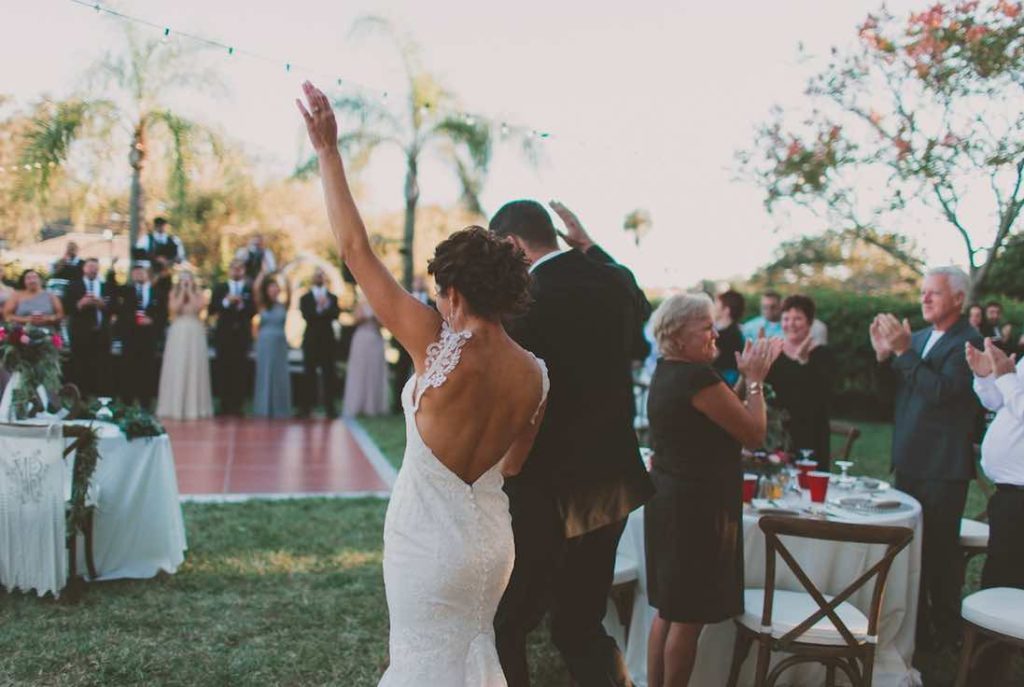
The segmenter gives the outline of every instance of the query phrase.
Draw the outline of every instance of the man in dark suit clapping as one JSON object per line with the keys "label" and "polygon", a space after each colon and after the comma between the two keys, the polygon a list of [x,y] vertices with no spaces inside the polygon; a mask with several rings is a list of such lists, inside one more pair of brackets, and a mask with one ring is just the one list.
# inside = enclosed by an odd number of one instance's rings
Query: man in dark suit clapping
{"label": "man in dark suit clapping", "polygon": [[110,287],[99,280],[99,262],[94,258],[89,258],[82,263],[82,277],[70,281],[64,294],[65,310],[68,314],[71,343],[71,374],[83,397],[100,395],[108,391],[111,306],[115,299]]}
{"label": "man in dark suit clapping", "polygon": [[217,317],[215,332],[216,362],[219,392],[221,402],[220,415],[237,415],[241,413],[248,386],[248,362],[252,339],[252,319],[256,311],[252,288],[245,278],[245,264],[236,258],[229,266],[229,280],[214,287],[208,310],[209,315]]}
{"label": "man in dark suit clapping", "polygon": [[337,296],[329,291],[325,283],[325,274],[320,268],[314,272],[311,289],[300,298],[300,309],[306,324],[302,346],[307,390],[302,411],[303,416],[309,415],[318,395],[318,377],[323,378],[323,395],[326,414],[330,418],[337,417],[336,403],[338,392],[337,366],[339,344],[334,331],[334,323],[340,315]]}
{"label": "man in dark suit clapping", "polygon": [[956,267],[934,269],[927,274],[922,285],[921,305],[923,317],[930,327],[912,333],[908,321],[899,322],[892,314],[877,315],[869,331],[878,361],[889,368],[891,381],[895,382],[895,408],[892,457],[895,486],[920,501],[923,512],[922,568],[917,632],[919,647],[927,647],[935,641],[951,646],[959,639],[961,568],[958,539],[969,483],[975,473],[973,440],[978,401],[972,389],[973,378],[964,354],[967,341],[980,348],[981,337],[962,315],[970,282],[968,276]]}
{"label": "man in dark suit clapping", "polygon": [[131,271],[131,281],[121,289],[119,321],[122,327],[123,348],[122,397],[125,403],[138,402],[142,408],[149,410],[156,391],[158,370],[157,363],[157,351],[166,329],[168,319],[167,294],[152,283],[149,268],[136,264]]}
{"label": "man in dark suit clapping", "polygon": [[613,577],[617,547],[629,513],[647,500],[654,490],[640,457],[633,422],[632,362],[643,322],[650,313],[649,304],[630,273],[595,245],[573,214],[559,204],[551,205],[568,226],[564,237],[572,250],[559,251],[555,227],[546,209],[534,201],[516,201],[503,206],[490,222],[490,229],[520,247],[531,263],[533,304],[527,315],[508,326],[513,339],[548,363],[551,385],[546,412],[534,445],[521,473],[506,479],[516,550],[514,571],[495,618],[497,649],[510,687],[529,685],[525,639],[550,610],[552,639],[564,659],[575,682],[582,687],[631,684],[620,651],[601,626]]}

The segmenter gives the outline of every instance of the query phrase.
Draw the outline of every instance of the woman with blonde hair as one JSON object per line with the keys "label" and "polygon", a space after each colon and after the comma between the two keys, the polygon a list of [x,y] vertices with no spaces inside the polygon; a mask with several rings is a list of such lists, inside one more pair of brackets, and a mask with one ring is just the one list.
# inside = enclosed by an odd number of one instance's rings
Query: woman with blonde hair
{"label": "woman with blonde hair", "polygon": [[157,415],[164,418],[179,420],[191,420],[212,417],[213,409],[206,327],[199,315],[206,306],[206,300],[191,271],[182,271],[169,296],[168,304],[169,314],[173,320],[168,331],[160,377],[157,410]]}
{"label": "woman with blonde hair", "polygon": [[660,357],[650,385],[648,408],[653,452],[651,477],[657,491],[645,507],[645,540],[648,592],[651,605],[659,611],[652,624],[648,650],[648,684],[652,687],[687,685],[694,664],[698,640],[704,625],[721,622],[744,612],[741,447],[760,448],[766,434],[766,412],[761,385],[781,350],[781,339],[748,340],[742,352],[735,353],[737,367],[747,386],[747,401],[743,402],[713,367],[718,351],[712,300],[705,294],[671,296],[654,312],[651,322]]}

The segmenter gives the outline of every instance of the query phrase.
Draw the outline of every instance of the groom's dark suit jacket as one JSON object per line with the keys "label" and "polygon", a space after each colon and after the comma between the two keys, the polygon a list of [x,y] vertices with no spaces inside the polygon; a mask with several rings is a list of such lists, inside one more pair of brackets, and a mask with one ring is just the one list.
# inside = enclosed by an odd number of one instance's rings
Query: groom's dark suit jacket
{"label": "groom's dark suit jacket", "polygon": [[596,246],[585,254],[574,249],[544,262],[534,270],[531,289],[534,301],[527,315],[509,324],[510,333],[522,346],[546,361],[552,383],[546,412],[532,451],[520,474],[508,481],[509,497],[514,499],[517,488],[549,489],[557,499],[565,524],[566,536],[574,537],[620,520],[648,499],[654,491],[641,459],[632,420],[634,406],[631,367],[641,329],[651,310],[648,302],[629,271]]}
{"label": "groom's dark suit jacket", "polygon": [[975,475],[973,440],[978,403],[972,388],[973,376],[966,362],[965,343],[969,341],[980,348],[982,338],[964,317],[942,335],[925,356],[920,355],[932,331],[931,326],[912,334],[911,348],[890,362],[896,386],[892,462],[897,475],[918,479],[948,481],[967,481]]}

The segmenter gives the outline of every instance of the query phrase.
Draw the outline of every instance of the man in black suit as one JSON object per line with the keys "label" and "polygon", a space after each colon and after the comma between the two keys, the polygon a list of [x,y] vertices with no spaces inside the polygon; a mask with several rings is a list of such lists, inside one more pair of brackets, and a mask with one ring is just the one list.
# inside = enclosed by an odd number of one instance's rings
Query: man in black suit
{"label": "man in black suit", "polygon": [[241,413],[248,386],[249,354],[252,342],[252,330],[251,321],[256,311],[251,285],[245,280],[245,264],[236,258],[229,266],[229,281],[218,285],[213,291],[208,310],[209,314],[217,316],[215,335],[216,359],[219,393],[221,401],[220,413],[226,415],[237,415]]}
{"label": "man in black suit", "polygon": [[892,458],[895,486],[920,501],[923,511],[922,565],[918,622],[918,645],[925,648],[935,642],[954,645],[959,637],[961,568],[958,539],[970,479],[975,475],[973,440],[978,401],[972,389],[973,378],[964,353],[967,341],[980,348],[981,337],[962,315],[970,279],[960,269],[950,267],[931,270],[925,277],[921,295],[922,314],[929,327],[912,333],[908,321],[899,322],[892,314],[877,315],[869,330],[878,361],[889,368],[891,381],[895,383],[895,409]]}
{"label": "man in black suit", "polygon": [[83,273],[84,262],[78,255],[78,247],[75,242],[69,241],[67,245],[65,254],[51,266],[51,277],[55,279],[61,279],[71,281],[81,278]]}
{"label": "man in black suit", "polygon": [[497,648],[510,687],[529,685],[526,646],[526,637],[550,610],[552,638],[577,684],[583,687],[631,684],[620,651],[601,626],[614,573],[617,546],[628,514],[646,501],[654,491],[640,457],[634,428],[631,367],[638,333],[651,308],[630,273],[595,245],[571,212],[557,203],[552,206],[566,223],[569,251],[559,251],[555,228],[547,211],[535,201],[515,201],[504,206],[492,219],[489,229],[518,245],[531,262],[533,304],[527,315],[510,325],[510,333],[524,347],[546,361],[552,382],[547,408],[532,451],[521,472],[506,481],[516,547],[513,575],[495,617]]}
{"label": "man in black suit", "polygon": [[145,409],[149,410],[156,391],[158,370],[157,365],[157,351],[166,329],[168,319],[167,294],[152,283],[149,268],[136,264],[131,271],[131,281],[121,289],[119,320],[121,324],[123,341],[122,398],[125,403],[136,401]]}
{"label": "man in black suit", "polygon": [[337,418],[336,404],[338,392],[337,365],[339,344],[333,326],[340,314],[337,296],[329,291],[325,283],[325,274],[320,268],[313,273],[311,289],[300,298],[300,309],[306,324],[302,345],[307,390],[302,415],[307,417],[316,401],[319,387],[318,376],[323,378],[323,395],[326,414],[330,418]]}
{"label": "man in black suit", "polygon": [[70,282],[65,292],[65,311],[68,315],[71,341],[71,368],[72,380],[78,387],[83,397],[101,395],[108,391],[111,305],[115,302],[111,289],[99,279],[99,263],[94,257],[83,261],[81,277]]}

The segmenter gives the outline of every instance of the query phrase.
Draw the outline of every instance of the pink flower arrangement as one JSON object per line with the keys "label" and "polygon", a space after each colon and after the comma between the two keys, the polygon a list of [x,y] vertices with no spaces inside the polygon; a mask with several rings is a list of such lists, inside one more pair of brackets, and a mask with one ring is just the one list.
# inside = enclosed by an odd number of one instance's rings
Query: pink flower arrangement
{"label": "pink flower arrangement", "polygon": [[54,334],[51,340],[54,346],[59,350],[63,347],[63,342],[62,337],[58,334]]}

